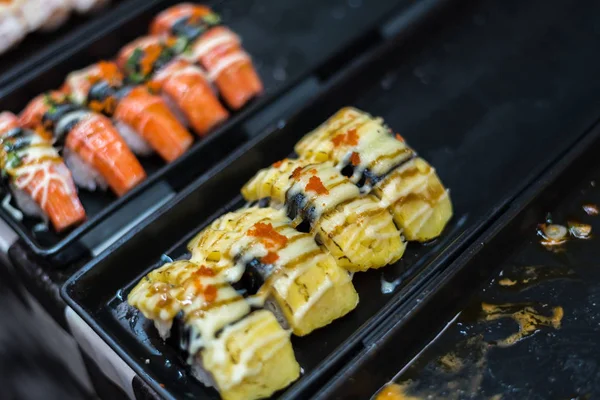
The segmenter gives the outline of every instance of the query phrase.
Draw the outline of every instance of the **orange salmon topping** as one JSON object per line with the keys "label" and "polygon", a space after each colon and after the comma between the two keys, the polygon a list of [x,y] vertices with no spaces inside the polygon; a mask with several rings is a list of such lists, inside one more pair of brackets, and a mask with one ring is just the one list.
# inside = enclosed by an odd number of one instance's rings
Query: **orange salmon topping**
{"label": "orange salmon topping", "polygon": [[316,176],[311,176],[308,183],[305,188],[306,191],[312,191],[318,194],[323,194],[328,195],[329,193],[328,189],[324,186],[320,178]]}
{"label": "orange salmon topping", "polygon": [[279,258],[278,254],[276,252],[270,251],[269,251],[266,256],[262,257],[260,261],[264,264],[272,264],[276,262]]}
{"label": "orange salmon topping", "polygon": [[263,244],[268,249],[278,249],[286,245],[288,240],[286,237],[278,233],[273,227],[271,223],[266,223],[258,222],[249,230],[247,234],[251,236],[259,238]]}
{"label": "orange salmon topping", "polygon": [[350,161],[353,166],[357,166],[359,165],[361,161],[360,156],[358,152],[354,152],[351,154]]}
{"label": "orange salmon topping", "polygon": [[281,161],[278,161],[272,164],[273,167],[278,168],[282,165],[283,161],[284,160],[279,160]]}
{"label": "orange salmon topping", "polygon": [[402,142],[404,142],[405,141],[403,137],[398,133],[396,133],[395,136],[396,139]]}
{"label": "orange salmon topping", "polygon": [[155,81],[149,81],[146,85],[150,92],[154,94],[158,94],[159,93],[161,89],[161,85],[159,82]]}

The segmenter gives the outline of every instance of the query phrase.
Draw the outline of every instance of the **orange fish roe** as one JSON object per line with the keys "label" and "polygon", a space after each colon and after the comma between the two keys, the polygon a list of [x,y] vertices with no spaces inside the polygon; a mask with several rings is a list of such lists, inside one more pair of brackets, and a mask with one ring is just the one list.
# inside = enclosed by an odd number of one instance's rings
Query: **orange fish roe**
{"label": "orange fish roe", "polygon": [[396,139],[402,142],[404,142],[405,141],[403,137],[398,133],[396,133],[395,136]]}
{"label": "orange fish roe", "polygon": [[357,166],[359,165],[361,161],[360,156],[358,152],[354,152],[351,154],[350,161],[353,166]]}
{"label": "orange fish roe", "polygon": [[279,258],[278,254],[276,252],[270,251],[269,251],[266,256],[262,257],[260,261],[264,264],[272,264],[276,262]]}
{"label": "orange fish roe", "polygon": [[346,143],[352,146],[354,146],[358,145],[359,136],[358,135],[356,129],[352,129],[348,131],[346,137]]}
{"label": "orange fish roe", "polygon": [[279,160],[281,161],[278,161],[272,164],[273,167],[278,168],[281,166],[284,160]]}
{"label": "orange fish roe", "polygon": [[163,46],[159,44],[153,44],[148,46],[145,50],[144,55],[140,62],[140,70],[143,75],[148,75],[152,72],[154,65],[156,61],[160,56],[163,50]]}
{"label": "orange fish roe", "polygon": [[346,136],[343,134],[338,134],[332,138],[332,142],[334,145],[334,147],[337,147],[344,143],[345,139]]}
{"label": "orange fish roe", "polygon": [[214,270],[203,265],[202,264],[198,270],[194,272],[194,275],[201,276],[207,276],[211,277],[216,275],[216,274],[215,270]]}
{"label": "orange fish roe", "polygon": [[271,223],[267,223],[257,222],[248,232],[248,236],[258,237],[265,246],[269,249],[277,249],[287,245],[288,238],[278,233],[273,227]]}
{"label": "orange fish roe", "polygon": [[89,103],[89,108],[94,111],[99,112],[105,112],[109,114],[113,114],[116,108],[117,104],[115,97],[106,97],[103,101],[99,101],[93,100]]}
{"label": "orange fish roe", "polygon": [[207,302],[213,302],[216,300],[217,296],[217,287],[214,285],[207,285],[204,290],[204,294],[203,292],[204,297]]}
{"label": "orange fish roe", "polygon": [[316,176],[311,176],[308,183],[305,188],[306,191],[312,191],[318,194],[325,194],[325,195],[329,194],[329,193],[328,189],[324,186],[320,178]]}
{"label": "orange fish roe", "polygon": [[294,179],[299,179],[302,174],[302,167],[297,167],[292,173],[291,177]]}
{"label": "orange fish roe", "polygon": [[102,79],[106,80],[110,85],[118,85],[122,82],[123,77],[116,64],[109,62],[104,61],[100,61],[97,65]]}
{"label": "orange fish roe", "polygon": [[350,146],[354,146],[358,145],[359,137],[355,128],[349,130],[344,134],[339,134],[333,137],[332,140],[334,147],[337,147],[344,144]]}

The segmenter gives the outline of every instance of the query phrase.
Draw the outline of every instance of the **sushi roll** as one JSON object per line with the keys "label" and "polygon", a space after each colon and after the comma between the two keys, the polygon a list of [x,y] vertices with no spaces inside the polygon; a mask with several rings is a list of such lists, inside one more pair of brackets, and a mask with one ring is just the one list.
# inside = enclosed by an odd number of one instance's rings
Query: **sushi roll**
{"label": "sushi roll", "polygon": [[15,2],[20,11],[23,18],[26,22],[30,32],[35,31],[39,29],[43,31],[51,31],[56,29],[64,23],[68,18],[72,9],[70,0],[17,0]]}
{"label": "sushi roll", "polygon": [[18,6],[19,1],[10,1],[0,2],[0,54],[5,52],[17,44],[27,35],[29,28],[26,21],[22,16],[20,9]]}
{"label": "sushi roll", "polygon": [[182,120],[200,136],[204,136],[212,129],[228,118],[228,113],[218,100],[204,72],[200,67],[180,58],[176,58],[178,41],[171,39],[164,39],[154,36],[147,36],[138,39],[123,48],[119,54],[118,59],[119,66],[124,72],[127,79],[136,83],[148,82],[149,87],[161,93],[166,103],[170,105],[174,112],[183,116]]}
{"label": "sushi roll", "polygon": [[300,367],[295,358],[288,331],[283,330],[272,313],[266,310],[258,310],[234,324],[225,327],[218,338],[201,352],[201,360],[205,370],[210,371],[221,396],[224,400],[252,400],[270,397],[275,392],[286,387],[300,376]]}
{"label": "sushi roll", "polygon": [[301,158],[310,162],[319,162],[330,161],[359,187],[363,193],[372,193],[381,200],[382,207],[388,207],[392,213],[397,226],[403,229],[404,236],[411,241],[429,241],[440,235],[453,214],[451,201],[447,191],[432,167],[423,158],[417,158],[416,153],[406,144],[401,136],[395,135],[384,125],[382,120],[350,107],[341,110],[319,127],[299,141],[295,147],[295,151]]}
{"label": "sushi roll", "polygon": [[[192,260],[198,263],[215,263],[219,273],[232,283],[241,283],[242,287],[249,291],[249,300],[254,306],[271,307],[286,319],[281,321],[291,328],[295,335],[302,336],[329,324],[354,309],[358,303],[358,295],[353,287],[349,273],[337,265],[333,257],[317,245],[310,234],[299,232],[290,226],[290,221],[282,210],[252,207],[223,215],[189,243],[188,248],[192,254]],[[272,295],[274,302],[269,301]]]}
{"label": "sushi roll", "polygon": [[53,148],[51,138],[43,133],[21,128],[15,115],[8,112],[1,112],[0,117],[0,164],[3,176],[7,179],[18,206],[25,214],[42,218],[51,221],[52,225],[57,232],[61,232],[78,224],[86,219],[86,213],[80,201],[70,172],[65,165],[57,150]]}
{"label": "sushi roll", "polygon": [[109,188],[118,196],[122,196],[146,178],[146,174],[141,165],[120,136],[112,123],[107,117],[83,108],[66,100],[65,96],[57,92],[53,92],[44,95],[40,95],[30,102],[20,115],[20,125],[32,129],[44,129],[52,132],[56,141],[64,144],[64,154],[65,160],[71,171],[77,185],[91,191],[98,189],[104,190]]}
{"label": "sushi roll", "polygon": [[182,56],[194,62],[198,63],[207,71],[209,79],[215,83],[226,103],[233,109],[238,109],[263,91],[263,85],[255,70],[250,57],[242,48],[240,37],[227,28],[220,25],[220,17],[208,8],[203,6],[184,3],[170,8],[160,13],[153,21],[150,31],[152,35],[170,35],[184,41],[188,44]]}
{"label": "sushi roll", "polygon": [[77,104],[84,104],[93,110],[115,118],[115,125],[128,144],[136,154],[147,155],[154,151],[160,155],[166,162],[171,162],[180,157],[193,143],[193,137],[171,112],[161,97],[151,94],[146,87],[123,85],[123,76],[114,62],[100,62],[81,70],[70,73],[63,87],[63,91]]}
{"label": "sushi roll", "polygon": [[[174,320],[179,313],[185,310],[190,314],[204,303],[209,301],[215,303],[213,307],[205,310],[204,321],[212,321],[213,332],[208,332],[203,328],[205,338],[216,336],[216,330],[223,328],[225,324],[239,320],[250,313],[250,306],[222,277],[218,276],[215,269],[204,266],[188,261],[174,261],[152,271],[131,291],[128,297],[129,304],[140,310],[145,317],[153,322],[162,339],[169,338]],[[219,322],[219,318],[231,318],[231,321],[226,320]],[[197,350],[198,346],[194,345],[193,350]]]}
{"label": "sushi roll", "polygon": [[277,207],[285,206],[288,216],[294,220],[294,226],[307,225],[311,233],[331,252],[339,265],[351,271],[363,271],[368,269],[382,267],[401,258],[406,246],[388,210],[380,205],[378,199],[372,195],[361,196],[360,189],[329,162],[317,164],[308,164],[302,160],[284,160],[260,171],[243,187],[242,194],[247,201],[255,201],[269,197],[272,204]]}
{"label": "sushi roll", "polygon": [[175,321],[178,326],[180,347],[187,355],[194,376],[207,385],[216,387],[223,399],[255,399],[267,397],[299,378],[300,368],[296,361],[290,341],[290,334],[279,325],[273,314],[265,310],[252,312],[248,304],[213,268],[199,265],[189,261],[177,261],[166,264],[145,276],[130,293],[128,297],[129,304],[139,309],[146,318],[153,320],[163,338],[167,338]]}

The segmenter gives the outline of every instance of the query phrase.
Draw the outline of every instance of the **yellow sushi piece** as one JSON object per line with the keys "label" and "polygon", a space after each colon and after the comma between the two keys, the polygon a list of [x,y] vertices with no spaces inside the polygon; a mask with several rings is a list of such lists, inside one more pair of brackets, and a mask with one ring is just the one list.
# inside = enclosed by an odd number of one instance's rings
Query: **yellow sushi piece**
{"label": "yellow sushi piece", "polygon": [[301,158],[311,162],[318,162],[333,161],[336,165],[343,164],[348,164],[353,153],[359,154],[360,161],[356,166],[352,180],[357,183],[365,170],[374,176],[382,176],[401,163],[415,156],[415,152],[402,140],[397,140],[381,118],[373,118],[368,114],[351,107],[347,107],[340,110],[323,124],[300,140],[295,147],[295,151]]}
{"label": "yellow sushi piece", "polygon": [[[250,312],[250,307],[236,291],[210,268],[188,261],[181,261],[168,263],[157,269],[152,271],[141,280],[128,295],[129,304],[140,310],[147,319],[152,320],[163,339],[168,338],[174,317],[181,311],[185,312],[187,318],[195,313],[201,314],[203,318],[194,318],[193,322],[204,339],[211,337],[218,330],[227,324],[242,317]],[[193,353],[198,349],[191,349]]]}
{"label": "yellow sushi piece", "polygon": [[305,166],[308,162],[291,159],[285,159],[274,164],[270,167],[261,170],[247,183],[243,187],[241,191],[244,198],[249,201],[256,201],[267,198],[271,199],[271,205],[275,207],[279,207],[284,205],[286,198],[286,193],[290,186],[291,175],[296,168]]}
{"label": "yellow sushi piece", "polygon": [[290,339],[290,332],[283,330],[271,312],[264,310],[259,310],[238,322],[225,328],[217,340],[212,342],[201,352],[202,362],[205,369],[210,371],[221,396],[225,400],[251,400],[269,397],[275,392],[287,386],[298,378],[300,374],[300,367],[296,361]]}
{"label": "yellow sushi piece", "polygon": [[353,272],[382,267],[401,258],[406,246],[400,231],[396,227],[388,210],[380,205],[378,199],[372,195],[362,196],[359,189],[330,162],[309,165],[301,160],[285,160],[280,163],[262,170],[243,187],[242,193],[246,200],[253,201],[270,196],[275,207],[285,204],[287,212],[295,217],[293,224],[297,225],[304,221],[309,221],[311,228],[311,232],[331,253],[341,267]]}
{"label": "yellow sushi piece", "polygon": [[[336,263],[332,256],[317,245],[310,234],[299,232],[290,226],[291,221],[282,210],[252,207],[227,214],[217,220],[189,243],[188,248],[192,254],[192,259],[200,263],[206,261],[215,262],[223,275],[234,281],[240,280],[250,262],[265,281],[258,292],[249,301],[263,306],[271,295],[286,321],[296,335],[303,336],[330,323],[354,309],[358,303],[358,296],[352,284],[350,275]],[[256,234],[260,231],[267,234]]]}
{"label": "yellow sushi piece", "polygon": [[448,191],[444,187],[436,173],[434,168],[421,158],[415,158],[396,168],[374,187],[374,192],[381,200],[382,204],[389,207],[392,212],[397,225],[403,227],[403,232],[407,240],[424,242],[434,239],[440,235],[453,214],[453,208]]}
{"label": "yellow sushi piece", "polygon": [[196,376],[205,383],[215,384],[223,399],[256,399],[266,397],[283,388],[299,377],[300,368],[295,359],[290,340],[290,333],[280,326],[272,313],[268,311],[258,311],[251,314],[251,308],[244,298],[226,282],[213,266],[209,267],[188,261],[176,261],[162,266],[145,276],[128,296],[129,303],[140,310],[146,318],[156,321],[162,321],[169,329],[176,315],[182,312],[184,325],[189,332],[186,341],[185,349],[190,356],[188,360]]}
{"label": "yellow sushi piece", "polygon": [[[382,207],[388,207],[394,218],[396,225],[400,228],[408,241],[429,241],[440,235],[453,214],[451,201],[448,193],[433,168],[425,160],[416,157],[416,153],[406,145],[402,137],[393,134],[380,118],[374,118],[368,114],[353,108],[348,107],[342,109],[323,124],[300,140],[294,148],[300,157],[308,162],[320,162],[331,161],[339,170],[352,165],[353,171],[351,179],[354,183],[360,184],[362,193],[374,193],[381,201]],[[352,156],[356,162],[350,163]]]}

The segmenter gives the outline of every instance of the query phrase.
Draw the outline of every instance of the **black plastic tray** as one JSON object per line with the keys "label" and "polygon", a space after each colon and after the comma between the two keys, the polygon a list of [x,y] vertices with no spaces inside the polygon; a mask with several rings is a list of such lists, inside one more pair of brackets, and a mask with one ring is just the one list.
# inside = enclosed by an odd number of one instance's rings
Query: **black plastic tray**
{"label": "black plastic tray", "polygon": [[19,77],[23,72],[35,67],[59,52],[71,42],[84,35],[88,32],[93,32],[116,15],[120,15],[131,6],[135,7],[144,1],[136,0],[114,0],[102,9],[85,15],[80,15],[73,11],[67,21],[55,31],[47,32],[33,32],[29,34],[18,44],[12,49],[0,55],[0,94],[3,87]]}
{"label": "black plastic tray", "polygon": [[[149,176],[143,183],[121,198],[117,198],[109,193],[92,193],[80,190],[80,197],[88,215],[87,222],[67,233],[59,235],[51,231],[35,231],[34,227],[39,220],[26,218],[23,222],[15,221],[6,210],[0,208],[0,216],[5,219],[35,254],[49,259],[54,264],[65,264],[85,254],[88,249],[78,240],[143,193],[161,182],[165,183],[175,192],[226,155],[252,135],[286,111],[316,94],[322,82],[326,82],[336,67],[347,62],[354,53],[377,44],[380,38],[375,34],[382,20],[405,1],[397,0],[382,1],[368,7],[360,2],[321,1],[317,0],[289,2],[231,1],[224,3],[220,1],[205,1],[222,14],[226,23],[242,36],[246,48],[252,56],[265,85],[265,93],[240,111],[233,114],[227,122],[212,132],[208,137],[197,141],[187,153],[167,166],[157,157],[145,158],[141,161]],[[114,57],[122,46],[140,35],[146,34],[152,17],[161,10],[178,2],[173,0],[152,0],[152,1],[123,4],[118,15],[111,13],[109,18],[103,18],[101,27],[97,23],[71,39],[68,46],[40,66],[24,71],[0,93],[0,109],[19,112],[36,94],[59,86],[68,73],[102,59]],[[139,214],[120,216],[117,226],[102,227],[107,237],[126,225]]]}
{"label": "black plastic tray", "polygon": [[[563,306],[565,314],[561,328],[555,332],[549,329],[508,348],[499,349],[482,364],[480,387],[473,387],[482,398],[496,394],[518,394],[519,398],[572,398],[580,394],[584,398],[593,398],[590,392],[598,393],[600,389],[595,379],[588,376],[589,362],[595,363],[600,350],[595,340],[585,341],[597,335],[598,308],[594,307],[600,285],[600,277],[597,267],[600,251],[597,231],[600,227],[600,217],[587,215],[582,208],[586,204],[600,204],[600,164],[597,155],[600,150],[600,122],[572,149],[520,196],[513,203],[500,219],[495,223],[446,270],[422,288],[421,292],[394,313],[371,340],[371,347],[358,354],[320,393],[318,398],[367,399],[398,373],[403,381],[410,371],[410,378],[420,379],[419,371],[427,365],[477,335],[501,339],[515,332],[516,325],[498,323],[495,327],[477,322],[476,314],[483,301],[499,304],[522,304]],[[566,226],[569,220],[592,224],[592,237],[588,240],[570,238],[564,246],[545,248],[538,233],[538,225],[545,222],[550,214],[553,222]],[[427,390],[443,390],[448,381],[428,382]],[[502,278],[515,279],[515,286],[502,287],[497,283]],[[534,276],[523,271],[528,267],[537,269]],[[464,363],[472,362],[468,355],[459,362]],[[580,380],[572,378],[579,374],[583,375]],[[563,281],[552,284],[551,279]],[[528,278],[532,281],[523,283]]]}
{"label": "black plastic tray", "polygon": [[[398,131],[436,167],[443,181],[450,189],[455,208],[455,217],[440,239],[429,246],[410,245],[402,261],[385,269],[356,275],[354,281],[362,300],[357,309],[339,321],[304,338],[292,339],[297,357],[305,372],[303,377],[282,394],[282,398],[304,398],[321,385],[342,365],[370,345],[370,337],[383,322],[427,281],[441,272],[527,185],[581,135],[563,135],[567,126],[580,125],[579,133],[595,119],[598,106],[572,108],[559,118],[556,109],[563,109],[576,92],[580,99],[587,81],[553,82],[554,95],[545,100],[543,110],[536,111],[536,95],[547,88],[548,74],[561,73],[560,69],[532,75],[549,55],[539,48],[532,58],[529,41],[515,49],[515,42],[521,39],[518,31],[501,37],[504,42],[488,51],[497,53],[493,59],[479,55],[471,59],[469,51],[479,51],[487,45],[485,35],[473,36],[473,25],[455,26],[454,22],[471,9],[465,5],[448,8],[442,15],[449,25],[437,25],[442,18],[429,21],[426,33],[422,30],[412,36],[400,32],[404,40],[384,44],[358,60],[340,75],[333,78],[327,92],[286,122],[283,127],[256,137],[187,188],[157,214],[143,223],[69,280],[62,289],[63,297],[130,365],[162,395],[169,398],[191,395],[215,398],[216,394],[188,378],[173,349],[161,343],[153,329],[139,320],[129,321],[133,315],[124,303],[128,290],[146,272],[157,265],[163,252],[174,258],[184,255],[187,240],[214,217],[240,204],[238,189],[256,170],[288,155],[296,140],[342,106],[353,105],[385,118],[391,127]],[[388,281],[400,278],[400,285],[394,294],[384,296],[380,289],[382,277]],[[465,43],[471,48],[449,55],[446,51]],[[514,54],[517,50],[526,62],[515,63]],[[514,170],[527,172],[520,174],[506,172],[507,163]],[[521,99],[519,107],[509,106],[516,99]],[[590,91],[584,100],[589,102],[595,94]],[[435,50],[447,55],[436,59]],[[473,76],[482,66],[484,73]],[[535,145],[539,151],[529,151]]]}

